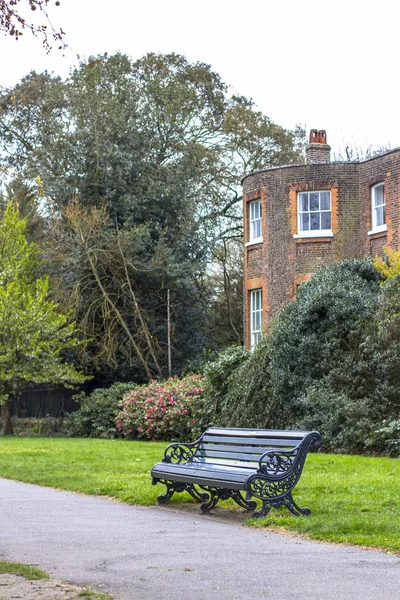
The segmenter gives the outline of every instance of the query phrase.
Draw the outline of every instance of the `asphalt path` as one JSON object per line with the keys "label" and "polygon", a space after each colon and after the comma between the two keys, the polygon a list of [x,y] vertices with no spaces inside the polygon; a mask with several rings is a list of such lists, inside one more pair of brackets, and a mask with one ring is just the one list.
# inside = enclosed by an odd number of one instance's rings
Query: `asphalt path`
{"label": "asphalt path", "polygon": [[166,507],[136,507],[101,498],[87,496],[0,479],[0,552],[9,560],[37,565],[59,580],[78,585],[94,585],[96,589],[114,594],[118,600],[225,600],[242,599],[305,600],[311,598],[327,600],[400,600],[400,557],[354,547],[311,542],[294,536],[271,533],[264,529],[251,529],[238,522],[225,522],[218,516],[203,516],[197,509],[188,512]]}

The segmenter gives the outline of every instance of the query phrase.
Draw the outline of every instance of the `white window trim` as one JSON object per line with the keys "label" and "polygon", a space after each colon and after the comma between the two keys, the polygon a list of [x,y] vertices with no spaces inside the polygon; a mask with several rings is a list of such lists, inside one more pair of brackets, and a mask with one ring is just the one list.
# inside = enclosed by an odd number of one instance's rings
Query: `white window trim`
{"label": "white window trim", "polygon": [[379,187],[383,186],[384,204],[378,206],[385,206],[385,222],[386,220],[386,207],[385,186],[383,181],[371,186],[371,217],[372,229],[368,233],[368,235],[373,235],[373,234],[387,231],[387,226],[386,222],[381,225],[376,225],[376,217],[375,194],[375,190]]}
{"label": "white window trim", "polygon": [[387,232],[387,225],[385,224],[381,226],[374,230],[368,231],[368,235],[373,235],[375,234]]}
{"label": "white window trim", "polygon": [[[252,351],[258,343],[258,337],[262,337],[263,307],[263,295],[262,288],[258,288],[250,291],[250,347]],[[261,312],[261,329],[255,330],[254,325],[254,312]],[[254,296],[258,291],[261,295],[261,309],[257,310],[258,311],[254,310]]]}
{"label": "white window trim", "polygon": [[320,238],[329,237],[333,237],[334,235],[332,231],[333,230],[313,230],[311,231],[306,231],[302,232],[299,234],[294,234],[293,237],[294,239],[309,238],[322,237]]}
{"label": "white window trim", "polygon": [[261,237],[245,243],[245,247],[247,247],[258,244],[263,242],[263,238]]}
{"label": "white window trim", "polygon": [[297,229],[298,233],[293,235],[294,239],[308,238],[329,237],[333,237],[332,228],[328,229],[312,230],[308,230],[302,231],[300,228],[300,193],[312,193],[329,192],[330,202],[330,211],[317,211],[320,212],[330,212],[331,216],[331,224],[332,222],[332,197],[331,190],[305,190],[297,193]]}
{"label": "white window trim", "polygon": [[[260,229],[262,233],[262,208],[261,199],[255,199],[257,200],[250,201],[249,204],[249,240],[248,244],[252,244],[259,243],[263,241],[262,235],[256,238],[257,237],[252,237],[253,229],[253,223],[256,221],[260,221]],[[259,206],[260,211],[260,215],[259,219],[252,220],[251,215],[252,207],[253,206],[257,203]]]}

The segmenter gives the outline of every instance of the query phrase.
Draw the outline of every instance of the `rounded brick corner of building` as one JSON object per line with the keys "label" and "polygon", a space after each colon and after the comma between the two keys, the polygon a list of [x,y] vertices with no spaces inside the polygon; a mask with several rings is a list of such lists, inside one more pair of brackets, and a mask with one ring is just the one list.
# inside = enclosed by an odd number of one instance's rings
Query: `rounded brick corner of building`
{"label": "rounded brick corner of building", "polygon": [[261,336],[263,328],[283,305],[295,298],[298,286],[309,279],[322,266],[345,259],[381,256],[385,245],[400,250],[400,147],[369,159],[355,162],[330,162],[330,148],[327,143],[325,131],[311,130],[304,164],[270,168],[250,174],[243,181],[244,215],[244,235],[245,339],[246,347],[253,347]]}

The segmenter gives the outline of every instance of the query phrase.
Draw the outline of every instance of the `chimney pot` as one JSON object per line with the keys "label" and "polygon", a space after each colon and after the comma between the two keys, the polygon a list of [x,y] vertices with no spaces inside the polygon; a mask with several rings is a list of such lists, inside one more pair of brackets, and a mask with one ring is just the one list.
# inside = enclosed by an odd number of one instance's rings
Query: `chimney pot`
{"label": "chimney pot", "polygon": [[306,164],[324,164],[330,162],[330,151],[331,149],[327,142],[326,130],[322,130],[312,129],[310,132],[309,143],[306,149]]}

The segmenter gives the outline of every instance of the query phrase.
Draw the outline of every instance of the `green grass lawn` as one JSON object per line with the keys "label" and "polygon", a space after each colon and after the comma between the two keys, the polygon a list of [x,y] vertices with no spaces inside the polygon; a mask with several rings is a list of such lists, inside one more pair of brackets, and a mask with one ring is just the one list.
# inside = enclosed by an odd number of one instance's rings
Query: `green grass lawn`
{"label": "green grass lawn", "polygon": [[[339,543],[348,543],[376,547],[400,553],[400,459],[322,454],[309,454],[303,474],[294,492],[294,497],[299,506],[308,506],[312,511],[311,516],[302,518],[291,517],[286,510],[272,511],[267,519],[249,521],[252,525],[259,526],[280,527],[303,534],[311,538]],[[106,495],[132,504],[153,505],[159,493],[164,493],[165,487],[161,485],[151,486],[150,469],[154,463],[161,460],[166,443],[114,440],[47,438],[22,438],[0,437],[0,476],[16,480],[67,490],[98,495]],[[192,501],[189,495],[174,495],[172,502]],[[221,503],[221,507],[233,504]]]}

